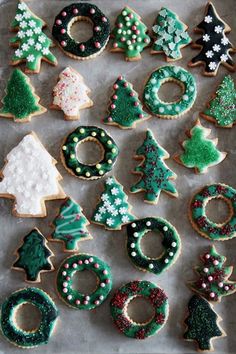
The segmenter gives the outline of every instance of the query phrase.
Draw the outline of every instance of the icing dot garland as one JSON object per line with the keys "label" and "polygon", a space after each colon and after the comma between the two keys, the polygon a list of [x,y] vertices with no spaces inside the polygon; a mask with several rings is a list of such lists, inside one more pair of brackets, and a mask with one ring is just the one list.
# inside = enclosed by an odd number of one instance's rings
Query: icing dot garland
{"label": "icing dot garland", "polygon": [[[111,300],[110,305],[111,315],[115,324],[120,332],[129,337],[142,340],[157,333],[165,324],[167,320],[169,308],[167,296],[166,296],[165,292],[154,284],[148,281],[131,281],[118,289]],[[128,315],[127,310],[128,304],[136,297],[142,297],[149,300],[154,309],[155,313],[153,317],[146,323],[135,323]]]}
{"label": "icing dot garland", "polygon": [[[146,219],[135,220],[135,223],[127,224],[127,249],[128,255],[133,264],[137,267],[143,271],[148,271],[153,273],[157,275],[160,274],[174,264],[178,257],[180,253],[181,246],[181,242],[180,237],[177,231],[170,223],[165,220],[161,218],[144,218]],[[163,236],[162,244],[164,249],[162,254],[157,258],[150,258],[143,254],[141,247],[141,241],[144,235],[151,230],[160,232]]]}
{"label": "icing dot garland", "polygon": [[[50,337],[54,329],[58,315],[58,311],[56,306],[53,301],[49,296],[49,295],[42,290],[37,288],[29,287],[30,288],[21,289],[13,293],[5,300],[1,306],[1,329],[3,334],[10,342],[19,347],[26,348],[31,348],[48,343]],[[18,309],[25,304],[32,304],[41,312],[41,321],[39,327],[32,331],[21,330],[16,322],[16,314]]]}
{"label": "icing dot garland", "polygon": [[[62,263],[58,271],[57,280],[57,288],[59,295],[64,302],[68,305],[76,309],[85,310],[90,310],[95,308],[99,306],[106,299],[110,292],[112,287],[112,277],[111,270],[108,264],[103,261],[97,257],[92,255],[84,254],[77,254],[65,259]],[[97,277],[97,284],[96,288],[92,293],[88,295],[84,294],[77,290],[72,288],[73,279],[73,275],[78,271],[82,271],[87,270],[94,272]]]}
{"label": "icing dot garland", "polygon": [[[56,40],[61,48],[63,49],[64,53],[76,59],[88,59],[94,57],[99,54],[104,50],[107,43],[109,39],[110,31],[110,24],[108,19],[101,11],[98,7],[92,4],[88,3],[75,3],[66,7],[56,16],[52,31],[53,36]],[[90,21],[93,25],[93,36],[88,40],[84,42],[78,42],[71,36],[70,29],[73,23],[82,20]]]}
{"label": "icing dot garland", "polygon": [[[184,114],[191,108],[195,101],[197,92],[196,83],[194,76],[186,70],[181,67],[177,66],[169,66],[163,66],[155,70],[150,76],[145,85],[143,96],[143,101],[147,107],[152,113],[160,118],[176,118]],[[178,101],[172,102],[163,102],[158,96],[158,92],[160,88],[165,82],[174,82],[181,87],[183,92],[181,97]]]}
{"label": "icing dot garland", "polygon": [[[75,176],[87,180],[100,178],[110,171],[116,161],[117,157],[119,153],[119,149],[115,142],[103,129],[93,126],[80,126],[68,135],[63,144],[61,151],[61,157],[64,165],[69,172]],[[83,164],[78,160],[76,150],[79,144],[83,143],[89,141],[97,143],[101,147],[102,153],[102,158],[94,164]]]}
{"label": "icing dot garland", "polygon": [[[190,210],[189,215],[191,224],[197,232],[201,235],[214,241],[215,240],[221,241],[234,238],[236,235],[236,190],[230,186],[223,184],[213,184],[204,187],[197,193],[193,197],[190,204]],[[214,198],[219,198],[224,200],[228,205],[230,210],[230,214],[228,218],[224,223],[218,224],[210,221],[206,215],[206,206],[209,201]]]}

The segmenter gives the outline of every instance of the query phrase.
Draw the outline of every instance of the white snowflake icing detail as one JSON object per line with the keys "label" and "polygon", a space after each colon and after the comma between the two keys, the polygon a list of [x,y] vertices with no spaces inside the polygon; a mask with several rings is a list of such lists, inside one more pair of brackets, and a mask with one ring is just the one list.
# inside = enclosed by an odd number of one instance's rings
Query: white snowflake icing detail
{"label": "white snowflake icing detail", "polygon": [[218,34],[222,32],[223,31],[223,27],[219,25],[218,25],[214,27],[214,31]]}
{"label": "white snowflake icing detail", "polygon": [[20,21],[19,27],[24,29],[25,28],[27,27],[27,22],[26,21],[22,21],[21,23]]}
{"label": "white snowflake icing detail", "polygon": [[115,207],[112,205],[108,205],[107,207],[107,211],[111,213],[115,210]]}
{"label": "white snowflake icing detail", "polygon": [[122,214],[128,213],[126,212],[128,211],[127,208],[123,207],[122,207],[119,209],[119,213]]}
{"label": "white snowflake icing detail", "polygon": [[18,3],[18,8],[22,11],[26,9],[27,9],[27,7],[25,3],[20,3],[19,5]]}
{"label": "white snowflake icing detail", "polygon": [[25,19],[29,19],[31,16],[29,12],[27,11],[25,12],[24,12],[23,16]]}
{"label": "white snowflake icing detail", "polygon": [[21,31],[20,30],[17,34],[18,37],[22,39],[23,38],[25,37],[25,32]]}
{"label": "white snowflake icing detail", "polygon": [[111,204],[110,201],[106,200],[104,201],[104,205],[107,209]]}
{"label": "white snowflake icing detail", "polygon": [[23,16],[21,14],[17,14],[15,17],[15,20],[19,22],[23,20]]}
{"label": "white snowflake icing detail", "polygon": [[99,207],[98,211],[101,215],[102,214],[106,212],[106,208],[103,206],[101,207]]}
{"label": "white snowflake icing detail", "polygon": [[17,57],[21,57],[23,54],[22,50],[18,49],[15,51],[15,56]]}
{"label": "white snowflake icing detail", "polygon": [[22,47],[21,47],[23,51],[28,51],[29,47],[29,45],[25,43],[23,43]]}
{"label": "white snowflake icing detail", "polygon": [[101,221],[102,218],[100,214],[95,214],[94,218],[96,222],[97,221]]}
{"label": "white snowflake icing detail", "polygon": [[222,62],[226,62],[228,59],[228,55],[224,54],[223,53],[220,57],[220,58]]}
{"label": "white snowflake icing detail", "polygon": [[116,206],[117,205],[118,206],[119,205],[123,202],[122,201],[120,198],[116,198],[114,202]]}
{"label": "white snowflake icing detail", "polygon": [[104,201],[108,201],[109,199],[109,195],[104,193],[101,195],[101,200]]}
{"label": "white snowflake icing detail", "polygon": [[119,189],[115,187],[111,189],[111,194],[113,195],[117,195],[119,193]]}
{"label": "white snowflake icing detail", "polygon": [[229,41],[227,37],[223,37],[222,39],[221,37],[221,44],[226,45],[230,42]]}
{"label": "white snowflake icing detail", "polygon": [[210,70],[213,71],[217,68],[217,64],[214,62],[210,62],[208,66],[209,66]]}
{"label": "white snowflake icing detail", "polygon": [[111,213],[112,216],[117,216],[118,214],[118,212],[115,208]]}
{"label": "white snowflake icing detail", "polygon": [[32,37],[33,35],[33,31],[30,29],[29,28],[26,32],[26,34],[28,37]]}
{"label": "white snowflake icing detail", "polygon": [[212,21],[212,17],[210,15],[206,15],[208,16],[205,16],[204,21],[207,23],[211,23]]}
{"label": "white snowflake icing detail", "polygon": [[34,20],[30,20],[29,22],[29,26],[32,28],[36,26],[36,22]]}
{"label": "white snowflake icing detail", "polygon": [[36,50],[40,51],[42,49],[42,45],[40,43],[36,43],[35,48]]}
{"label": "white snowflake icing detail", "polygon": [[216,52],[219,52],[221,48],[220,45],[216,44],[213,44],[215,45],[211,48]]}
{"label": "white snowflake icing detail", "polygon": [[34,29],[35,34],[40,34],[41,32],[41,28],[37,27]]}
{"label": "white snowflake icing detail", "polygon": [[114,178],[110,177],[106,180],[106,184],[111,185],[114,183],[113,179]]}
{"label": "white snowflake icing detail", "polygon": [[128,223],[129,221],[129,216],[128,215],[124,215],[124,217],[123,215],[121,219],[123,223]]}
{"label": "white snowflake icing detail", "polygon": [[112,226],[114,224],[114,220],[112,218],[108,218],[106,221],[106,223],[108,226]]}
{"label": "white snowflake icing detail", "polygon": [[35,60],[35,56],[32,54],[31,54],[27,56],[27,61],[30,62],[34,62]]}
{"label": "white snowflake icing detail", "polygon": [[48,55],[50,52],[48,48],[43,48],[42,51],[43,55]]}
{"label": "white snowflake icing detail", "polygon": [[214,55],[213,51],[210,50],[206,52],[206,57],[208,58],[212,58]]}
{"label": "white snowflake icing detail", "polygon": [[40,43],[44,43],[46,39],[44,35],[40,35],[42,36],[39,36],[38,40]]}
{"label": "white snowflake icing detail", "polygon": [[210,40],[210,36],[208,34],[204,34],[203,37],[202,37],[204,42],[208,42]]}
{"label": "white snowflake icing detail", "polygon": [[32,38],[31,38],[27,41],[28,45],[33,46],[35,43],[34,39]]}

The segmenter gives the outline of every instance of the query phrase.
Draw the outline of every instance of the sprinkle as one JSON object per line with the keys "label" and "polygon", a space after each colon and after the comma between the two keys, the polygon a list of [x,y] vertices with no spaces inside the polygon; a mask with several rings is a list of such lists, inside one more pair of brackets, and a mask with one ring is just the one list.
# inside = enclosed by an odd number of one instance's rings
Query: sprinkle
{"label": "sprinkle", "polygon": [[136,252],[131,252],[131,256],[134,257],[136,256]]}
{"label": "sprinkle", "polygon": [[103,270],[103,274],[106,275],[108,274],[108,272],[105,268],[105,270]]}
{"label": "sprinkle", "polygon": [[90,257],[89,260],[90,263],[94,262],[93,261],[93,257]]}
{"label": "sprinkle", "polygon": [[169,263],[169,260],[166,258],[164,261],[166,264]]}
{"label": "sprinkle", "polygon": [[63,286],[65,289],[68,285],[68,283],[67,282],[63,282]]}
{"label": "sprinkle", "polygon": [[67,262],[64,266],[64,268],[68,269],[69,268],[69,264]]}
{"label": "sprinkle", "polygon": [[74,137],[73,140],[74,142],[78,142],[78,138],[76,137]]}
{"label": "sprinkle", "polygon": [[57,19],[56,22],[57,25],[61,25],[62,23],[63,22],[59,19]]}
{"label": "sprinkle", "polygon": [[91,14],[94,14],[95,13],[95,9],[93,8],[91,8],[90,11]]}
{"label": "sprinkle", "polygon": [[76,14],[78,14],[78,9],[74,8],[76,9],[73,9],[73,13]]}
{"label": "sprinkle", "polygon": [[86,129],[82,128],[78,131],[82,134],[86,131],[84,130]]}
{"label": "sprinkle", "polygon": [[211,298],[214,298],[215,297],[215,293],[213,292],[212,292],[209,294]]}
{"label": "sprinkle", "polygon": [[64,17],[68,14],[64,11],[61,13],[63,17]]}
{"label": "sprinkle", "polygon": [[66,145],[62,146],[62,150],[64,151],[68,148],[65,146]]}
{"label": "sprinkle", "polygon": [[90,172],[87,172],[85,173],[86,177],[90,177],[91,173],[90,175]]}
{"label": "sprinkle", "polygon": [[229,286],[226,285],[224,288],[227,292],[229,290]]}
{"label": "sprinkle", "polygon": [[147,221],[146,224],[146,226],[149,226],[147,227],[151,226],[151,222],[149,221]]}
{"label": "sprinkle", "polygon": [[204,268],[203,270],[206,274],[209,270],[208,268]]}
{"label": "sprinkle", "polygon": [[169,256],[173,257],[172,256],[175,254],[173,252],[169,252]]}
{"label": "sprinkle", "polygon": [[95,263],[94,266],[97,270],[99,268],[99,264],[97,263]]}
{"label": "sprinkle", "polygon": [[100,283],[100,287],[104,288],[105,287],[105,283],[101,282],[103,283]]}
{"label": "sprinkle", "polygon": [[151,262],[149,265],[150,270],[151,269],[155,268],[154,267],[154,266]]}
{"label": "sprinkle", "polygon": [[166,226],[164,226],[163,229],[163,231],[166,231],[164,232],[168,231],[168,227]]}
{"label": "sprinkle", "polygon": [[81,261],[80,259],[78,262],[79,265],[82,265],[83,263],[82,259]]}
{"label": "sprinkle", "polygon": [[84,262],[85,264],[89,264],[89,260],[87,258]]}
{"label": "sprinkle", "polygon": [[138,232],[135,232],[133,235],[134,237],[138,237],[139,236]]}
{"label": "sprinkle", "polygon": [[201,286],[203,287],[201,288],[206,288],[206,284],[204,283],[203,282]]}
{"label": "sprinkle", "polygon": [[208,278],[209,281],[212,281],[213,279],[212,275],[211,277],[210,275]]}
{"label": "sprinkle", "polygon": [[69,300],[73,299],[72,298],[72,295],[68,295],[67,298]]}
{"label": "sprinkle", "polygon": [[205,257],[207,259],[211,258],[210,257],[210,254],[206,254]]}
{"label": "sprinkle", "polygon": [[217,285],[221,288],[223,287],[223,283],[221,282]]}
{"label": "sprinkle", "polygon": [[65,41],[62,41],[61,44],[61,46],[65,47],[67,44]]}
{"label": "sprinkle", "polygon": [[63,271],[62,274],[64,276],[66,276],[67,272],[65,271]]}
{"label": "sprinkle", "polygon": [[68,289],[67,288],[63,288],[63,293],[67,293],[68,291]]}
{"label": "sprinkle", "polygon": [[135,225],[137,224],[133,223],[130,225],[134,228],[137,226]]}
{"label": "sprinkle", "polygon": [[103,300],[104,298],[103,294],[102,296],[101,294],[99,297],[100,300]]}
{"label": "sprinkle", "polygon": [[218,265],[219,263],[219,261],[218,260],[214,260],[213,263],[214,265]]}
{"label": "sprinkle", "polygon": [[77,306],[78,305],[81,303],[79,299],[78,298],[75,302]]}
{"label": "sprinkle", "polygon": [[76,172],[79,172],[77,173],[81,172],[81,168],[79,167],[77,167],[76,170]]}
{"label": "sprinkle", "polygon": [[131,243],[130,247],[133,248],[135,248],[135,243]]}
{"label": "sprinkle", "polygon": [[88,296],[85,296],[85,298],[88,302],[90,300],[90,296],[86,295]]}

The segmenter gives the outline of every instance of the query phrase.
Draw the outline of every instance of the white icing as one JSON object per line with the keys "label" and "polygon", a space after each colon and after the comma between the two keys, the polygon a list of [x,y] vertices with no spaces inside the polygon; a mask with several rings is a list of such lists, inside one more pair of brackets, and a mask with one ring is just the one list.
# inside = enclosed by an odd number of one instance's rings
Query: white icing
{"label": "white icing", "polygon": [[60,176],[58,171],[54,165],[52,157],[41,144],[39,140],[32,134],[27,134],[17,146],[10,151],[6,158],[7,162],[2,172],[4,177],[0,184],[0,194],[10,194],[15,196],[16,202],[15,208],[18,214],[28,214],[34,216],[44,214],[43,201],[44,198],[56,196],[62,193],[58,181]]}
{"label": "white icing", "polygon": [[74,70],[68,67],[62,71],[59,77],[59,81],[53,90],[54,95],[53,104],[59,106],[67,116],[78,116],[80,108],[91,102],[87,94],[90,92],[89,88],[85,85],[82,76]]}

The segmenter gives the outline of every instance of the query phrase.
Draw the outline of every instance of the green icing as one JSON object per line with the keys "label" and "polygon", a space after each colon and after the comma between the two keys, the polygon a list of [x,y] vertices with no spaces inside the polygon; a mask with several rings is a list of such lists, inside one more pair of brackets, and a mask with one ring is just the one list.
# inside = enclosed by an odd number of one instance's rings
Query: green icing
{"label": "green icing", "polygon": [[62,205],[59,211],[59,215],[55,219],[53,222],[55,229],[51,236],[54,241],[60,241],[64,242],[66,252],[67,251],[74,251],[78,250],[78,242],[84,240],[90,239],[92,238],[88,232],[86,227],[89,223],[88,221],[82,212],[82,209],[79,204],[78,204],[70,198],[67,199]]}
{"label": "green icing", "polygon": [[18,269],[24,270],[26,274],[26,280],[30,282],[40,282],[40,271],[51,271],[54,269],[49,259],[52,255],[52,253],[49,249],[47,245],[47,240],[37,229],[33,229],[31,232],[24,237],[22,246],[17,250],[18,257],[17,261],[13,264],[13,268]]}
{"label": "green icing", "polygon": [[132,85],[126,80],[120,76],[116,81],[113,87],[114,88],[114,92],[110,102],[109,111],[109,116],[104,119],[104,124],[117,125],[122,128],[134,128],[137,122],[141,122],[150,116],[143,110],[142,104],[138,98],[138,94],[134,91]]}
{"label": "green icing", "polygon": [[150,43],[150,39],[147,34],[147,28],[144,23],[141,23],[140,16],[131,9],[129,7],[125,7],[117,18],[115,27],[112,32],[112,35],[114,39],[113,44],[113,50],[117,51],[121,50],[125,52],[126,58],[128,60],[136,59],[137,58],[141,58],[140,54],[146,46],[147,47]]}
{"label": "green icing", "polygon": [[199,279],[195,281],[189,283],[190,288],[198,293],[204,297],[208,300],[213,301],[220,301],[222,296],[227,296],[233,294],[236,290],[236,282],[228,281],[228,279],[232,273],[234,267],[225,267],[222,265],[226,262],[226,257],[220,255],[216,250],[214,246],[212,246],[209,251],[204,253],[201,257],[203,265],[195,268],[195,269],[199,276]]}
{"label": "green icing", "polygon": [[130,206],[127,200],[127,196],[124,191],[122,185],[116,181],[115,177],[109,177],[105,183],[105,189],[101,196],[101,200],[96,207],[91,220],[97,224],[104,225],[106,229],[111,230],[120,230],[122,226],[134,220],[134,216],[130,212]]}
{"label": "green icing", "polygon": [[[181,246],[181,242],[180,237],[177,231],[170,223],[165,220],[161,218],[146,218],[144,219],[136,220],[127,226],[127,248],[128,256],[135,266],[144,271],[148,271],[153,273],[157,275],[160,274],[171,266],[177,259],[180,253]],[[159,257],[155,258],[151,258],[146,256],[142,251],[141,245],[141,241],[144,235],[149,231],[160,232],[163,237],[162,245],[163,247],[163,252]]]}
{"label": "green icing", "polygon": [[[89,310],[93,309],[97,307],[104,302],[110,292],[112,288],[112,277],[111,270],[108,264],[97,257],[87,254],[78,254],[70,257],[64,260],[60,267],[58,271],[57,280],[57,289],[59,294],[61,298],[67,305],[72,307],[76,309],[85,310]],[[97,278],[97,284],[95,290],[89,295],[81,293],[81,292],[73,288],[73,276],[76,272],[84,270],[88,270],[94,272]]]}
{"label": "green icing", "polygon": [[[29,287],[30,288],[21,289],[13,293],[5,300],[1,306],[1,329],[4,336],[12,343],[17,346],[24,348],[31,348],[48,343],[49,339],[53,332],[58,315],[58,309],[49,295],[42,290],[37,288]],[[19,328],[16,322],[15,316],[18,309],[25,304],[31,304],[37,307],[41,313],[41,321],[39,327],[33,331],[25,331]]]}
{"label": "green icing", "polygon": [[[164,291],[158,287],[154,284],[148,281],[133,281],[124,285],[118,289],[111,300],[110,305],[111,315],[115,324],[119,330],[121,332],[127,336],[132,338],[139,339],[144,339],[157,333],[165,324],[167,320],[168,316],[169,306],[167,297]],[[127,313],[127,308],[130,301],[136,297],[141,297],[149,300],[154,309],[154,316],[146,323],[136,323],[130,319]]]}
{"label": "green icing", "polygon": [[2,99],[3,106],[0,111],[0,116],[8,116],[13,117],[15,121],[27,121],[31,115],[35,115],[39,114],[44,111],[44,108],[38,104],[39,98],[34,94],[34,90],[29,81],[29,79],[20,69],[14,69],[9,79],[6,89],[6,96]]}
{"label": "green icing", "polygon": [[207,137],[210,133],[212,131],[202,126],[199,120],[197,120],[194,126],[191,130],[189,140],[185,140],[182,144],[184,151],[181,155],[176,157],[177,161],[179,160],[185,167],[190,168],[195,168],[196,171],[200,173],[205,173],[209,169],[207,168],[218,164],[226,158],[226,153],[219,151],[216,147],[216,141],[208,139]]}
{"label": "green icing", "polygon": [[152,29],[156,37],[152,49],[155,52],[164,52],[167,58],[174,60],[181,59],[182,56],[180,50],[183,47],[191,43],[191,39],[186,31],[187,27],[183,22],[179,20],[178,16],[173,12],[168,9],[163,7],[159,13],[156,19],[155,24]]}
{"label": "green icing", "polygon": [[162,190],[167,193],[173,196],[177,196],[178,194],[176,189],[173,184],[171,180],[175,179],[176,175],[165,164],[164,160],[168,158],[169,154],[158,144],[150,130],[147,130],[145,139],[142,145],[137,149],[135,157],[137,159],[142,160],[141,164],[135,168],[135,174],[141,174],[141,177],[138,183],[131,187],[131,192],[134,193],[138,192],[145,191],[145,201],[152,203],[157,203]]}
{"label": "green icing", "polygon": [[23,1],[19,1],[17,9],[16,14],[11,26],[17,32],[16,36],[11,39],[10,42],[13,46],[17,45],[18,47],[12,58],[13,65],[18,64],[19,61],[25,61],[27,71],[38,72],[40,68],[41,60],[45,60],[51,64],[56,65],[57,61],[54,55],[50,51],[49,49],[52,45],[52,41],[41,31],[45,25],[44,21],[39,18],[31,12],[27,5]]}
{"label": "green icing", "polygon": [[198,345],[199,350],[203,351],[206,350],[213,350],[212,341],[215,337],[219,337],[223,336],[223,333],[217,322],[219,321],[219,318],[208,301],[199,296],[195,295],[190,299],[188,306],[189,315],[185,321],[185,323],[187,326],[187,330],[184,335],[184,338],[187,340],[196,341]]}
{"label": "green icing", "polygon": [[[148,109],[154,114],[161,118],[169,117],[174,118],[179,116],[187,112],[192,106],[196,98],[197,93],[196,82],[194,76],[186,70],[181,67],[177,66],[169,66],[163,66],[154,71],[150,76],[145,86],[143,94],[143,100]],[[178,84],[183,88],[183,92],[182,96],[178,101],[172,102],[163,102],[158,96],[158,91],[163,83],[172,81]]]}
{"label": "green icing", "polygon": [[[225,240],[234,238],[236,235],[236,190],[229,186],[222,184],[213,184],[204,187],[197,193],[193,196],[190,206],[190,220],[194,228],[202,235],[212,240]],[[206,215],[206,206],[209,200],[213,198],[220,198],[226,201],[230,208],[230,215],[227,221],[221,224],[218,224],[208,219]]]}
{"label": "green icing", "polygon": [[235,124],[236,118],[236,91],[233,79],[230,75],[225,76],[222,82],[218,88],[215,95],[209,103],[207,108],[202,114],[202,116],[215,122],[218,126],[223,127],[229,127]]}

